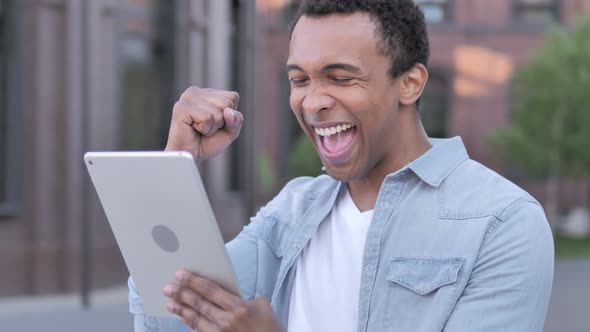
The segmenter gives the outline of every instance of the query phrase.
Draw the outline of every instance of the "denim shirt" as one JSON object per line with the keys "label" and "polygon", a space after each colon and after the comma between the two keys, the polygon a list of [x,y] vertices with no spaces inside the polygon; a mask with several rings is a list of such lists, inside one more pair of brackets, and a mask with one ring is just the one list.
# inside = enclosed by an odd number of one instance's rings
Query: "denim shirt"
{"label": "denim shirt", "polygon": [[[406,167],[386,177],[379,192],[364,251],[359,302],[358,331],[542,331],[552,285],[554,256],[552,235],[542,207],[529,194],[494,172],[469,158],[460,137],[446,140],[433,140],[434,147]],[[242,294],[247,300],[262,296],[270,298],[273,309],[287,327],[289,302],[299,255],[332,207],[342,183],[324,175],[316,178],[298,178],[288,183],[280,193],[257,214],[238,236],[226,246],[238,277]],[[181,320],[158,319],[145,314],[132,278],[128,282],[130,311],[135,314],[135,331],[191,331]]]}

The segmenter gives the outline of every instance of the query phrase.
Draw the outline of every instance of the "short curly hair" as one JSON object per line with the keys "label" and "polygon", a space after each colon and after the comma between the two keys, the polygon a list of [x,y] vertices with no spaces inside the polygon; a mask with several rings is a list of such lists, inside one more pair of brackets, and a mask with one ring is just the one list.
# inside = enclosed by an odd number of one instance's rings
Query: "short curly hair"
{"label": "short curly hair", "polygon": [[291,27],[291,34],[298,20],[303,16],[320,17],[335,14],[351,14],[359,12],[368,14],[375,23],[382,39],[378,44],[378,48],[384,56],[389,56],[391,60],[391,66],[389,73],[392,78],[396,78],[410,69],[415,65],[419,63],[427,67],[429,56],[429,44],[425,19],[423,11],[411,0],[302,0]]}

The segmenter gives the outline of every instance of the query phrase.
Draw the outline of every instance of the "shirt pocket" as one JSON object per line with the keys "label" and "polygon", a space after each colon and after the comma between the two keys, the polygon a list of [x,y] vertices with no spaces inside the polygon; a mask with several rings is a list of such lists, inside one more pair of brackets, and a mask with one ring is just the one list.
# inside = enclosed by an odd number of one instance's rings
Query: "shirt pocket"
{"label": "shirt pocket", "polygon": [[288,246],[294,230],[291,226],[274,217],[266,217],[265,226],[259,237],[276,258],[282,258],[287,251]]}
{"label": "shirt pocket", "polygon": [[460,282],[461,270],[464,262],[464,258],[454,257],[399,257],[392,260],[389,266],[386,278],[388,286],[387,303],[384,322],[386,331],[441,331],[456,302],[461,290]]}

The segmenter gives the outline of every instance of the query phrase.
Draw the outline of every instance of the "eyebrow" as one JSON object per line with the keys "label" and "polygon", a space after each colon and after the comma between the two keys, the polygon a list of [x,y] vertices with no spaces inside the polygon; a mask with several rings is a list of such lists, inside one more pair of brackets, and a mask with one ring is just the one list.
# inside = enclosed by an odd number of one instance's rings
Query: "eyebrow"
{"label": "eyebrow", "polygon": [[287,72],[294,71],[303,71],[298,65],[294,64],[288,64],[287,67]]}
{"label": "eyebrow", "polygon": [[[334,70],[343,70],[348,71],[354,73],[359,73],[361,72],[360,68],[350,64],[342,63],[332,63],[334,64],[329,64],[323,67],[321,71],[326,72]],[[302,68],[295,64],[288,64],[287,67],[287,72],[294,71],[304,71]]]}
{"label": "eyebrow", "polygon": [[361,70],[357,67],[353,65],[344,63],[336,63],[332,64],[328,64],[321,70],[325,72],[333,70],[343,70],[348,71],[354,73],[359,73]]}

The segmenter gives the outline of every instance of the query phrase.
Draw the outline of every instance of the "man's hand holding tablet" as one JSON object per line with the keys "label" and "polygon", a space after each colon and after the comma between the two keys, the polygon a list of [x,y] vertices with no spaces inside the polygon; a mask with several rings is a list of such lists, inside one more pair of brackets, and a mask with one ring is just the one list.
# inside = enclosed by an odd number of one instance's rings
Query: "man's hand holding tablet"
{"label": "man's hand holding tablet", "polygon": [[[165,295],[170,298],[167,310],[181,317],[188,326],[201,332],[214,331],[285,331],[274,312],[267,298],[258,298],[251,301],[244,301],[238,296],[226,290],[214,281],[206,279],[182,269],[176,273],[177,284],[169,284],[163,290]],[[236,92],[190,87],[182,95],[174,107],[172,121],[166,151],[186,151],[191,153],[197,162],[210,158],[222,152],[238,137],[243,121],[243,115],[237,111],[239,96]]]}

